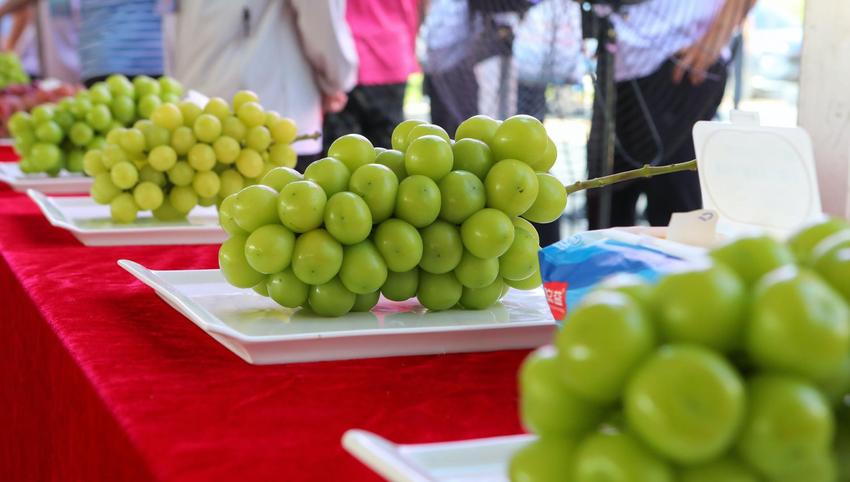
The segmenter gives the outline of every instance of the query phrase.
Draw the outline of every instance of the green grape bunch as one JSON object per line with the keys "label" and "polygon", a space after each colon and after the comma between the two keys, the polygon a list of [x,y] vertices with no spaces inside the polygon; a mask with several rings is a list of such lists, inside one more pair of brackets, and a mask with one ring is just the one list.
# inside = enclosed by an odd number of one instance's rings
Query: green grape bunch
{"label": "green grape bunch", "polygon": [[84,172],[95,179],[90,193],[97,203],[110,205],[112,220],[119,223],[133,223],[140,211],[151,211],[155,218],[162,221],[183,220],[196,205],[211,206],[220,204],[223,199],[255,183],[275,167],[294,167],[297,159],[296,153],[290,144],[296,140],[297,130],[294,122],[272,111],[264,111],[255,92],[241,91],[234,95],[232,105],[220,98],[211,98],[203,109],[190,101],[172,101],[159,103],[130,127],[118,127],[108,132],[103,147],[86,151],[83,161]]}
{"label": "green grape bunch", "polygon": [[803,227],[784,244],[766,236],[743,237],[710,251],[710,262],[667,275],[653,285],[637,277],[608,279],[568,315],[552,346],[537,349],[525,360],[520,371],[520,414],[525,427],[539,437],[513,455],[508,472],[512,481],[758,482],[763,481],[850,482],[850,225],[846,220],[833,219]]}
{"label": "green grape bunch", "polygon": [[18,55],[13,52],[0,53],[0,90],[12,85],[20,85],[29,84],[31,80],[29,76],[24,69]]}
{"label": "green grape bunch", "polygon": [[436,311],[454,308],[485,309],[500,300],[510,288],[531,290],[540,286],[538,234],[530,222],[547,223],[559,218],[566,205],[566,188],[547,172],[556,160],[556,149],[539,120],[521,114],[501,122],[485,116],[473,116],[458,127],[454,141],[441,127],[414,120],[403,121],[393,130],[391,150],[373,146],[367,138],[353,133],[336,139],[329,148],[328,156],[309,165],[303,175],[290,168],[273,168],[257,183],[225,198],[219,209],[220,223],[230,236],[218,251],[220,268],[227,281],[238,288],[250,288],[288,308],[306,307],[320,316],[341,316],[352,311],[369,311],[381,297],[400,302],[415,297],[427,309]]}
{"label": "green grape bunch", "polygon": [[184,89],[176,80],[166,77],[155,79],[145,76],[135,77],[132,82],[123,75],[112,75],[104,81],[95,83],[89,89],[78,92],[75,96],[63,99],[57,104],[47,103],[34,107],[30,113],[22,112],[15,113],[9,120],[9,130],[13,137],[15,149],[21,157],[20,168],[24,173],[46,173],[54,177],[64,169],[75,174],[84,172],[84,156],[90,150],[103,148],[106,136],[114,129],[130,126],[138,120],[148,118],[159,105],[179,101]]}

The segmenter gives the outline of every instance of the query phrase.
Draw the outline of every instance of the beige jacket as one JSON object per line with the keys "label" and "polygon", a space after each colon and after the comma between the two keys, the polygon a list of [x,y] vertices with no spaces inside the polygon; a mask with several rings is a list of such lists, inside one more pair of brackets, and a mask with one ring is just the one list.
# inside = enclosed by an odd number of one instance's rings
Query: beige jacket
{"label": "beige jacket", "polygon": [[[163,25],[166,71],[185,85],[208,96],[221,96],[229,101],[236,90],[247,89],[257,92],[264,107],[294,119],[301,133],[321,132],[322,120],[321,95],[350,90],[356,83],[358,62],[353,40],[345,19],[345,0],[180,0],[178,12],[165,12]],[[315,154],[321,150],[321,140],[299,142],[295,146],[299,154]]]}

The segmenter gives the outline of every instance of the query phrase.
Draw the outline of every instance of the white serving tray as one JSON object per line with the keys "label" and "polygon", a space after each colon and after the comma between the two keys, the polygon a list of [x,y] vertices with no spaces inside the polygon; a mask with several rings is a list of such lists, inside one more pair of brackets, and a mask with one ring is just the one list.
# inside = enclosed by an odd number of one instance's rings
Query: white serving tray
{"label": "white serving tray", "polygon": [[151,288],[170,305],[219,342],[249,363],[256,364],[271,364],[411,355],[490,351],[504,349],[535,348],[551,341],[556,326],[541,290],[529,291],[512,290],[503,301],[490,309],[474,311],[454,310],[439,312],[427,312],[414,300],[399,303],[382,299],[372,312],[351,314],[337,318],[325,318],[303,311],[284,308],[249,289],[239,289],[227,284],[219,270],[152,271],[133,261],[121,260],[117,263]]}
{"label": "white serving tray", "polygon": [[36,174],[25,174],[20,169],[19,162],[0,162],[0,181],[10,185],[13,190],[20,192],[25,192],[31,189],[47,194],[79,194],[88,193],[94,180],[80,173],[71,173],[64,171],[54,178],[42,173]]}
{"label": "white serving tray", "polygon": [[148,212],[141,212],[136,222],[131,224],[113,223],[110,218],[110,206],[97,204],[91,197],[49,197],[34,189],[26,192],[42,211],[51,225],[68,230],[83,244],[89,246],[165,245],[208,244],[218,244],[226,240],[227,235],[219,225],[215,207],[197,207],[190,214],[187,220],[171,222],[158,221]]}
{"label": "white serving tray", "polygon": [[395,444],[371,432],[355,429],[347,431],[343,436],[342,445],[346,450],[367,466],[386,479],[395,482],[507,482],[509,461],[513,454],[523,446],[535,439],[534,435],[527,434],[441,443],[401,445]]}

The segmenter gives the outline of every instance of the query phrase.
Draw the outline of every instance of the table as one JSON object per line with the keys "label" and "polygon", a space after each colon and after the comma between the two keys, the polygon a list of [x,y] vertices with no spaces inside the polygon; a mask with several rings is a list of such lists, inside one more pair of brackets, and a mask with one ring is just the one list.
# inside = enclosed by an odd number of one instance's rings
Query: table
{"label": "table", "polygon": [[118,259],[129,258],[153,269],[196,269],[217,267],[217,246],[131,247],[88,248],[81,245],[68,233],[50,226],[26,195],[0,190],[0,377],[4,385],[0,393],[0,470],[3,480],[167,481],[376,480],[376,476],[343,450],[339,439],[348,428],[367,428],[400,443],[432,442],[521,433],[517,412],[516,374],[526,350],[252,367],[225,349],[115,264]]}

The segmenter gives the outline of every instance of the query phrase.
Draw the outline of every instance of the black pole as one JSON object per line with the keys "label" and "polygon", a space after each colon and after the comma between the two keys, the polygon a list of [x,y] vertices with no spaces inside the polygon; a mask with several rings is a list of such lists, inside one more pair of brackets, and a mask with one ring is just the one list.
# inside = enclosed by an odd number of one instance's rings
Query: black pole
{"label": "black pole", "polygon": [[[596,72],[597,82],[595,95],[600,102],[594,102],[594,108],[602,108],[602,125],[600,135],[589,142],[598,142],[596,150],[600,155],[599,159],[600,163],[598,175],[603,176],[614,174],[614,156],[616,129],[616,91],[614,75],[614,67],[616,43],[616,32],[609,16],[596,16],[597,58],[597,67]],[[610,189],[603,189],[598,192],[597,228],[604,228],[610,227],[610,220],[612,197]]]}

